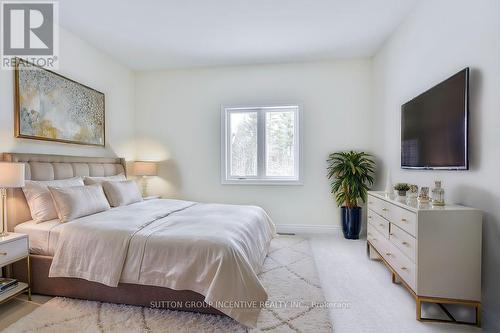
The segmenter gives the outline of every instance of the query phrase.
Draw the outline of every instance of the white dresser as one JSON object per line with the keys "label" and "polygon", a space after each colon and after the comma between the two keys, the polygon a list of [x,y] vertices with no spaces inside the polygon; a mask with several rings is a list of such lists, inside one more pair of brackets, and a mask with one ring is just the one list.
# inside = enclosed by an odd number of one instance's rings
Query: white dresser
{"label": "white dresser", "polygon": [[[370,258],[382,259],[392,272],[393,282],[402,282],[416,299],[417,306],[416,317],[422,321],[442,321],[421,317],[421,302],[428,302],[440,304],[463,304],[476,307],[476,322],[470,324],[480,325],[481,277],[482,214],[479,210],[456,205],[447,205],[443,207],[434,207],[429,204],[419,204],[415,201],[411,203],[397,200],[393,195],[388,196],[381,192],[368,192],[368,221],[367,241]],[[457,322],[451,314],[447,313],[451,322]]]}

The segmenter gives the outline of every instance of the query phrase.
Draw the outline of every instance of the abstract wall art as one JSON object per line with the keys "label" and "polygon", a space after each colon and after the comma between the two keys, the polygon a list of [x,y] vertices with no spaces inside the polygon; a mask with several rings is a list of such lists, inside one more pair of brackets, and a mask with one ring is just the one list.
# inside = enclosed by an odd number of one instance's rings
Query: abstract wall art
{"label": "abstract wall art", "polygon": [[23,138],[89,145],[105,146],[105,97],[103,93],[51,71],[41,68],[19,59],[15,71],[15,137]]}

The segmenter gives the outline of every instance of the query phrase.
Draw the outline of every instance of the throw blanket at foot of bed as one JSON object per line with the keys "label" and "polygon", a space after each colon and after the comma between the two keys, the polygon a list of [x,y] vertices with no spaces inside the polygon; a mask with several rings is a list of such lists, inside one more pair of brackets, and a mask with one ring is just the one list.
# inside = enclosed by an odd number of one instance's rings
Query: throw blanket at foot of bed
{"label": "throw blanket at foot of bed", "polygon": [[265,211],[259,207],[197,203],[175,200],[149,200],[140,203],[113,209],[66,223],[60,235],[50,271],[49,277],[67,277],[80,278],[114,287],[120,282],[159,286],[179,290],[192,290],[205,296],[205,302],[243,324],[253,326],[267,298],[267,294],[257,276],[260,270],[275,232],[274,226]]}

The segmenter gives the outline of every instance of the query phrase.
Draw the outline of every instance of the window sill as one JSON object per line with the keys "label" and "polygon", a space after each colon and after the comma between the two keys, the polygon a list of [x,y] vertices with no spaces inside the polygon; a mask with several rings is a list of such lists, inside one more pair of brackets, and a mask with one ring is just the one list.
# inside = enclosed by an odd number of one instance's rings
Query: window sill
{"label": "window sill", "polygon": [[250,179],[240,179],[242,180],[234,179],[230,179],[228,180],[222,180],[221,183],[223,185],[255,185],[278,186],[302,186],[304,185],[302,181],[300,180],[272,180],[254,179],[256,180]]}

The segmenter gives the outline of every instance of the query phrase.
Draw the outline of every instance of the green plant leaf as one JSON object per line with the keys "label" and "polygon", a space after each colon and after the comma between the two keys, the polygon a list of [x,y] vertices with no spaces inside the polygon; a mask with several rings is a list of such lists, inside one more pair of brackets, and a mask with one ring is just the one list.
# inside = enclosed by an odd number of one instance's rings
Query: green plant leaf
{"label": "green plant leaf", "polygon": [[348,152],[336,152],[329,155],[327,161],[327,176],[331,181],[331,192],[334,196],[338,206],[357,207],[359,200],[365,202],[368,190],[374,182],[375,162],[370,154],[363,152],[350,151]]}

